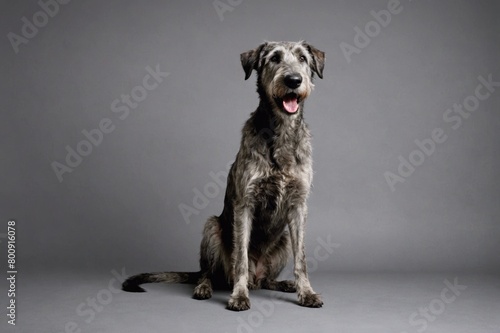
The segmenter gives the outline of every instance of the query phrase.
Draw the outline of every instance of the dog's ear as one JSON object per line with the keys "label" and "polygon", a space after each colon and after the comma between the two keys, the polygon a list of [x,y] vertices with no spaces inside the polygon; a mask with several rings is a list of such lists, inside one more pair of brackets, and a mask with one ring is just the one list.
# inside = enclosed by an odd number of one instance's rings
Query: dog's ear
{"label": "dog's ear", "polygon": [[323,71],[324,67],[325,53],[322,51],[309,44],[305,43],[305,46],[312,57],[313,61],[310,65],[311,69],[322,79],[323,79]]}
{"label": "dog's ear", "polygon": [[240,57],[241,63],[245,73],[245,80],[247,80],[251,75],[253,69],[257,70],[261,52],[264,47],[267,44],[265,43],[257,47],[257,48],[241,53]]}

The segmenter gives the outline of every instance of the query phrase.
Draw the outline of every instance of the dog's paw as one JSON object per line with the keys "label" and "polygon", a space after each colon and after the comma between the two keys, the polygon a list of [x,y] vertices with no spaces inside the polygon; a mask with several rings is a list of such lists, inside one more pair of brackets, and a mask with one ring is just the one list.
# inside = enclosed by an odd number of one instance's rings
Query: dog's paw
{"label": "dog's paw", "polygon": [[319,294],[311,293],[302,293],[304,294],[299,294],[299,305],[307,307],[315,308],[319,308],[323,306],[323,302]]}
{"label": "dog's paw", "polygon": [[212,297],[212,289],[210,286],[203,284],[201,284],[197,286],[196,285],[193,296],[194,299],[203,300],[208,299]]}
{"label": "dog's paw", "polygon": [[261,289],[261,284],[259,283],[249,282],[247,286],[249,290],[256,290]]}
{"label": "dog's paw", "polygon": [[284,292],[293,293],[294,293],[297,291],[296,284],[294,281],[286,280],[282,281],[278,281],[277,284],[277,290]]}
{"label": "dog's paw", "polygon": [[239,295],[237,296],[231,297],[228,302],[227,310],[228,309],[234,311],[244,311],[250,309],[250,301],[248,297],[244,295]]}

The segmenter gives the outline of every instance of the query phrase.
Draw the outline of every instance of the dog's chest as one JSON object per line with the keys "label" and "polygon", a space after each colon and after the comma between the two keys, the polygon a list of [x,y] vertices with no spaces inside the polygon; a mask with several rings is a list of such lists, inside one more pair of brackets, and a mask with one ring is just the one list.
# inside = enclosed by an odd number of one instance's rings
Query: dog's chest
{"label": "dog's chest", "polygon": [[262,221],[260,223],[271,224],[275,224],[279,225],[282,223],[290,209],[292,209],[298,205],[306,201],[309,189],[307,181],[298,175],[292,175],[278,171],[257,181],[255,191],[256,207],[256,218]]}

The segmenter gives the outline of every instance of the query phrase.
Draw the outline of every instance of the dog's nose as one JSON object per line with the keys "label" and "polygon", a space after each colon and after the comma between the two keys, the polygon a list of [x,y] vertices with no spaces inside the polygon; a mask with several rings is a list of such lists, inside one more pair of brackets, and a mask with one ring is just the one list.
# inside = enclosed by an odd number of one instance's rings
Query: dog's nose
{"label": "dog's nose", "polygon": [[285,76],[284,81],[285,85],[290,88],[293,89],[299,87],[302,81],[302,79],[301,75],[297,73],[292,73],[294,74],[287,75]]}

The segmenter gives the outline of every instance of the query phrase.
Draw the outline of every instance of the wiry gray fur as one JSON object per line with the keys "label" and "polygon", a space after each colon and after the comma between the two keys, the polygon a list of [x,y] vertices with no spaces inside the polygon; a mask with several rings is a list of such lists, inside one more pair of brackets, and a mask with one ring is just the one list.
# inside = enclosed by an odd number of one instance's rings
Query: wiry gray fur
{"label": "wiry gray fur", "polygon": [[[298,42],[267,42],[254,49],[241,54],[241,61],[245,74],[245,79],[249,78],[254,69],[257,73],[257,89],[260,99],[259,106],[251,115],[243,127],[240,149],[229,173],[223,211],[221,215],[209,218],[204,229],[201,245],[200,272],[192,273],[146,273],[131,277],[124,282],[123,289],[130,291],[145,291],[138,285],[149,282],[178,282],[191,283],[198,280],[193,294],[195,299],[207,299],[211,297],[213,285],[219,285],[224,282],[234,287],[228,303],[228,309],[239,311],[250,309],[249,289],[262,288],[287,292],[298,292],[299,305],[311,307],[321,307],[323,303],[319,295],[314,292],[308,280],[304,247],[304,230],[307,214],[306,202],[312,181],[312,166],[310,134],[303,117],[304,102],[313,89],[313,78],[315,74],[322,78],[325,57],[323,52],[302,41]],[[294,257],[294,269],[295,281],[276,281],[292,253]],[[299,108],[296,112],[287,111],[283,100],[296,100]]]}

